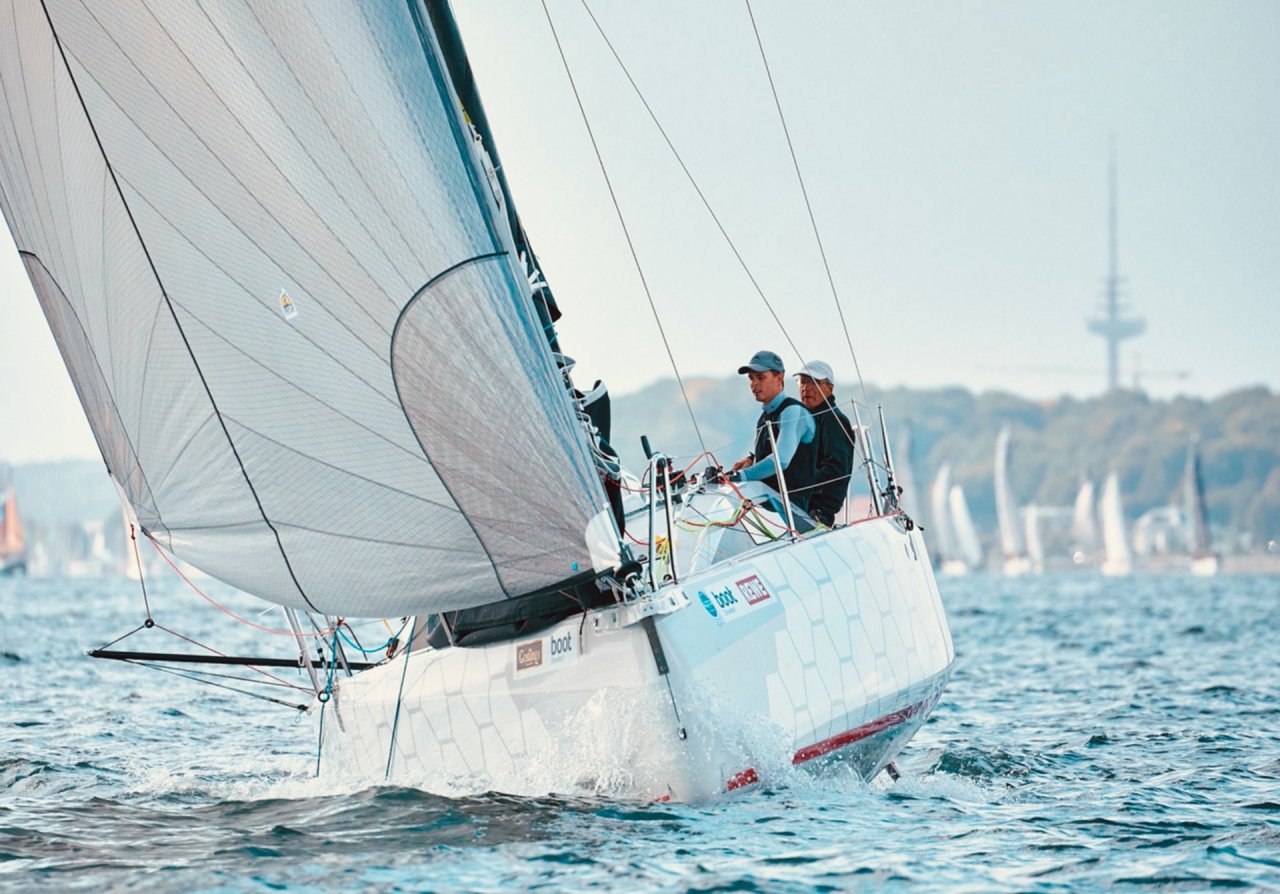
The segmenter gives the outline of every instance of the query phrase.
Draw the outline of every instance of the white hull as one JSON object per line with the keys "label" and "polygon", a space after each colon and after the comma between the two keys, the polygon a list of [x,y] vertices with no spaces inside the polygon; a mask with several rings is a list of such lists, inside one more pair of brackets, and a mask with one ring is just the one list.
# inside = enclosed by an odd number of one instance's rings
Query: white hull
{"label": "white hull", "polygon": [[[574,791],[628,798],[698,800],[773,775],[791,765],[841,759],[866,778],[881,769],[925,721],[950,673],[955,652],[922,537],[889,519],[875,519],[798,541],[768,544],[723,562],[639,602],[577,615],[538,636],[478,647],[417,651],[341,681],[322,719],[321,772],[352,773],[414,785],[533,794]],[[650,614],[670,672],[661,676],[642,616]]]}
{"label": "white hull", "polygon": [[1105,576],[1110,576],[1115,577],[1132,575],[1132,563],[1127,557],[1115,559],[1109,558],[1103,560],[1100,566],[1100,572]]}
{"label": "white hull", "polygon": [[1190,564],[1190,571],[1193,576],[1213,576],[1217,574],[1219,570],[1219,561],[1216,555],[1192,557]]}
{"label": "white hull", "polygon": [[965,561],[957,559],[949,559],[943,561],[940,565],[939,570],[942,575],[946,577],[958,577],[967,576],[970,571],[969,565]]}
{"label": "white hull", "polygon": [[1018,555],[1016,556],[1006,556],[1003,560],[1002,571],[1005,576],[1014,577],[1021,576],[1029,573],[1033,570],[1031,560],[1026,556]]}

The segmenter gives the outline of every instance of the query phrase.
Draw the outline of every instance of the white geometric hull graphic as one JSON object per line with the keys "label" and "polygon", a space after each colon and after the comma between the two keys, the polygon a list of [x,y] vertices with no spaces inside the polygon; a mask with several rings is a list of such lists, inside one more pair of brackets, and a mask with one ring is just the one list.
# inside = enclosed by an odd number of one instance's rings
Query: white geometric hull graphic
{"label": "white geometric hull graphic", "polygon": [[[891,519],[875,519],[795,542],[766,544],[636,603],[579,614],[534,637],[477,647],[417,651],[341,681],[324,713],[319,772],[381,777],[434,790],[591,793],[623,798],[701,800],[795,764],[833,758],[846,760],[865,777],[880,770],[924,721],[949,676],[955,652],[922,537]],[[661,676],[641,617],[650,612],[670,671]]]}

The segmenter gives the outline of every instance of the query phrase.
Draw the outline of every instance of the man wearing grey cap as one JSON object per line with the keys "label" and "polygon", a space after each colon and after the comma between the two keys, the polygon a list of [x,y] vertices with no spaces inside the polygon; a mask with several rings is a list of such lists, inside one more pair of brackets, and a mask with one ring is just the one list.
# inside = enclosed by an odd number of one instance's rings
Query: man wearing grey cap
{"label": "man wearing grey cap", "polygon": [[802,510],[806,508],[810,489],[814,482],[815,458],[812,444],[815,432],[814,419],[801,403],[785,394],[784,366],[780,357],[772,351],[759,351],[737,372],[747,375],[753,396],[762,406],[762,413],[757,423],[753,452],[732,466],[731,471],[738,480],[759,481],[779,491],[774,454],[775,441],[778,463],[782,469],[790,501]]}
{"label": "man wearing grey cap", "polygon": [[813,443],[815,452],[815,483],[809,490],[808,513],[823,525],[831,526],[846,499],[854,461],[853,447],[854,437],[853,427],[844,413],[837,408],[834,398],[834,375],[830,365],[822,361],[810,361],[796,375],[799,381],[801,403],[814,415],[816,431]]}

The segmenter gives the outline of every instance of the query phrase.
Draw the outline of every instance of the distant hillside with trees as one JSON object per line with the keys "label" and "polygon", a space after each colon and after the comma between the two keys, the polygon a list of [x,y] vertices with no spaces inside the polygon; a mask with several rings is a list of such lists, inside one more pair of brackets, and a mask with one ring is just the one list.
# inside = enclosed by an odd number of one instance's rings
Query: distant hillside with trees
{"label": "distant hillside with trees", "polygon": [[[1068,397],[1039,402],[1002,392],[975,394],[959,388],[929,390],[869,388],[862,421],[874,422],[875,407],[883,403],[895,451],[908,424],[912,435],[911,461],[920,504],[926,504],[928,484],[944,460],[952,463],[952,481],[963,485],[977,524],[988,529],[995,526],[993,485],[994,441],[1002,424],[1012,428],[1011,481],[1020,503],[1069,506],[1084,475],[1099,482],[1112,467],[1118,471],[1127,514],[1132,518],[1152,508],[1177,501],[1189,440],[1199,437],[1211,524],[1260,547],[1280,537],[1280,396],[1263,387],[1243,389],[1209,400],[1182,397],[1160,401],[1125,389],[1085,401]],[[655,448],[690,459],[701,450],[676,382],[668,380],[613,400],[614,444],[633,469],[643,464],[639,436],[646,433]],[[704,443],[726,464],[746,454],[758,410],[742,377],[691,380],[685,384]],[[836,394],[842,401],[861,396],[847,386]]]}
{"label": "distant hillside with trees", "polygon": [[[951,462],[953,481],[963,485],[977,525],[990,530],[995,526],[993,483],[994,444],[998,430],[1006,423],[1012,427],[1011,480],[1020,503],[1069,506],[1084,474],[1099,482],[1112,466],[1119,472],[1126,512],[1132,519],[1149,509],[1177,501],[1189,438],[1199,436],[1211,524],[1259,547],[1280,538],[1280,396],[1258,386],[1229,393],[1212,400],[1189,398],[1157,401],[1137,392],[1120,391],[1096,398],[1034,401],[998,391],[976,395],[963,389],[869,389],[862,421],[874,422],[876,405],[884,404],[895,450],[908,423],[912,433],[911,457],[919,506],[927,504],[927,487],[942,462]],[[118,515],[118,503],[100,460],[16,465],[14,475],[23,516],[38,523],[88,522]],[[646,433],[654,447],[689,463],[702,449],[675,381],[667,380],[613,400],[613,443],[632,470],[644,467],[639,437]],[[725,466],[747,453],[758,411],[743,377],[689,380],[685,384],[704,443]],[[844,401],[859,396],[847,386],[836,394]]]}

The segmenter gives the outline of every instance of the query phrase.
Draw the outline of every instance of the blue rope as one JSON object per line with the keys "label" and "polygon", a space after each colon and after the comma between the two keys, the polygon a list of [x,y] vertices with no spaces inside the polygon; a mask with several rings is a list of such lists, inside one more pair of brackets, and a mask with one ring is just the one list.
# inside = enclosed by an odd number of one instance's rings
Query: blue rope
{"label": "blue rope", "polygon": [[341,627],[337,628],[344,642],[351,648],[366,655],[374,654],[386,651],[393,641],[397,640],[407,624],[407,618],[398,632],[387,639],[383,644],[375,648],[367,649],[360,646],[341,631]]}

